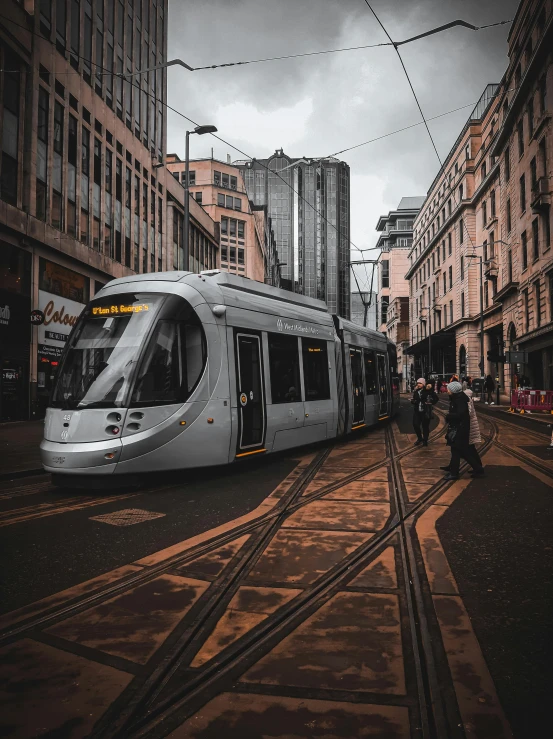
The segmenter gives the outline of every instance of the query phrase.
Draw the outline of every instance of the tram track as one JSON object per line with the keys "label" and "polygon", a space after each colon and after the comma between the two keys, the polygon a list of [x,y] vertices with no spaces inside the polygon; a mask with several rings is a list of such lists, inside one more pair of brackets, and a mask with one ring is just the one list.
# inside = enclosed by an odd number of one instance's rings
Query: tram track
{"label": "tram track", "polygon": [[[390,462],[387,455],[382,461],[355,470],[332,483],[321,486],[317,491],[304,496],[298,495],[292,503],[287,497],[280,500],[273,510],[210,539],[204,543],[168,558],[162,562],[106,587],[73,603],[50,609],[36,617],[18,624],[0,633],[0,644],[11,641],[26,631],[38,628],[43,628],[59,620],[67,618],[157,577],[172,569],[183,566],[243,536],[251,534],[261,527],[277,518],[286,509],[291,513],[313,501],[326,495],[379,469]],[[299,479],[292,484],[289,495],[299,486],[304,490],[313,479],[333,447],[329,447],[324,458],[317,456],[304,471]],[[445,435],[445,426],[429,436],[432,442]],[[399,460],[414,452],[416,448],[410,448],[398,454]],[[146,493],[150,490],[141,490],[140,494]],[[118,499],[113,495],[109,501]],[[159,492],[160,487],[151,489]],[[169,490],[174,485],[168,485]]]}
{"label": "tram track", "polygon": [[[93,737],[161,737],[191,715],[222,689],[224,683],[235,680],[289,633],[310,614],[322,606],[341,587],[355,577],[357,572],[399,532],[402,539],[402,555],[407,587],[413,589],[409,611],[412,626],[417,632],[415,644],[428,653],[429,645],[422,636],[424,615],[421,605],[420,584],[417,588],[416,564],[410,536],[405,529],[406,522],[411,522],[451,485],[448,481],[442,480],[430,486],[428,492],[410,507],[404,498],[398,461],[416,450],[407,450],[397,454],[387,432],[389,454],[376,467],[390,466],[390,488],[396,509],[389,522],[383,529],[349,555],[271,617],[188,677],[187,683],[156,703],[169,681],[166,674],[160,679],[161,668],[134,697],[134,705],[141,708],[140,714],[131,709],[121,716],[119,705],[99,723]],[[429,680],[428,654],[424,659],[417,655],[422,735],[424,739],[442,735],[433,726],[444,726],[444,717],[438,716],[439,700],[436,696],[440,686],[434,673]],[[194,655],[193,648],[182,652],[182,663]],[[482,452],[494,441],[490,436],[485,441]],[[432,716],[426,715],[426,705],[433,705]],[[445,428],[433,437],[443,436]],[[171,669],[173,676],[176,670],[175,662]],[[114,712],[120,721],[114,724]],[[257,549],[256,556],[262,555],[262,549]],[[426,694],[431,690],[431,703]],[[308,501],[312,501],[315,496],[310,494]]]}
{"label": "tram track", "polygon": [[[402,556],[406,583],[413,583],[414,562],[405,525],[435,500],[450,484],[442,480],[432,486],[414,503],[409,503],[402,486],[399,462],[420,449],[413,447],[397,452],[388,427],[386,454],[381,460],[351,472],[305,496],[305,490],[328,458],[333,447],[329,447],[318,454],[294,482],[273,511],[184,552],[90,594],[51,608],[6,630],[0,640],[10,642],[28,633],[48,627],[133,589],[166,573],[175,573],[178,568],[247,534],[256,535],[241,549],[238,557],[208,589],[209,595],[199,606],[185,629],[146,676],[142,672],[130,691],[125,692],[99,722],[93,735],[116,737],[162,735],[176,710],[181,720],[183,709],[187,716],[217,693],[222,682],[238,676],[287,633],[325,602],[400,531],[402,538]],[[341,561],[255,629],[189,676],[184,687],[168,691],[176,672],[189,663],[227,606],[231,598],[264,551],[283,521],[294,512],[337,489],[383,467],[389,470],[391,510],[389,520],[383,529]],[[426,692],[420,704],[422,724],[426,727],[423,737],[432,737],[431,719],[422,715],[429,688],[426,659],[421,658],[418,670],[420,685],[419,696]],[[420,607],[416,603],[417,592],[409,594],[411,628],[418,628],[417,649],[423,650],[420,633]],[[438,441],[445,433],[445,425],[431,435],[431,441]]]}

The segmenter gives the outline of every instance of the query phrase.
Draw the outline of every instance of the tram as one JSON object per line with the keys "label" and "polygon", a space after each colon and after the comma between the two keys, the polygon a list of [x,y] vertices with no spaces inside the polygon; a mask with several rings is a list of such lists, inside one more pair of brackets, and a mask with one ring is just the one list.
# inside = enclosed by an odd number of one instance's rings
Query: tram
{"label": "tram", "polygon": [[69,336],[46,414],[41,454],[43,468],[59,477],[117,475],[224,465],[251,456],[271,453],[342,436],[379,423],[396,414],[399,402],[395,347],[382,333],[363,328],[329,313],[323,302],[215,270],[196,274],[184,272],[153,273],[116,279],[107,284],[85,308]]}

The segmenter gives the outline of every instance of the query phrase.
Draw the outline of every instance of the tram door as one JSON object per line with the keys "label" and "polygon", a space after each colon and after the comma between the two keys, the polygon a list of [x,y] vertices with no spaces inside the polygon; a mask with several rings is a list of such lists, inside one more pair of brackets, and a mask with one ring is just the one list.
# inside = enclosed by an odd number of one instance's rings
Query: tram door
{"label": "tram door", "polygon": [[379,417],[387,416],[388,410],[389,390],[386,366],[386,356],[378,353],[377,357],[379,392]]}
{"label": "tram door", "polygon": [[353,411],[352,422],[352,427],[365,423],[365,398],[363,378],[363,370],[362,349],[350,348],[350,356],[353,400],[352,407]]}
{"label": "tram door", "polygon": [[247,452],[263,445],[265,424],[265,404],[261,357],[261,341],[259,336],[240,333],[236,335],[236,351],[238,395],[239,433],[238,445],[239,451]]}

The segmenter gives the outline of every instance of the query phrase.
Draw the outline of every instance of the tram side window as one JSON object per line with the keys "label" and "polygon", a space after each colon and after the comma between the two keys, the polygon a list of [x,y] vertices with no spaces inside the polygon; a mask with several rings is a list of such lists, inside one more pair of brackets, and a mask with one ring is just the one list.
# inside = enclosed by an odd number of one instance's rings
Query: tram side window
{"label": "tram side window", "polygon": [[325,341],[315,340],[302,338],[303,369],[304,373],[305,397],[305,401],[325,400],[330,399],[329,366],[328,368],[327,344]]}
{"label": "tram side window", "polygon": [[301,401],[301,392],[298,341],[297,337],[268,334],[269,359],[272,403],[275,404]]}
{"label": "tram side window", "polygon": [[366,391],[367,395],[373,394],[377,394],[377,378],[376,359],[373,351],[364,350],[365,373],[366,387]]}
{"label": "tram side window", "polygon": [[188,397],[199,380],[205,361],[205,347],[201,327],[173,321],[161,321],[158,324],[142,361],[132,397],[132,404],[149,405],[184,402]]}

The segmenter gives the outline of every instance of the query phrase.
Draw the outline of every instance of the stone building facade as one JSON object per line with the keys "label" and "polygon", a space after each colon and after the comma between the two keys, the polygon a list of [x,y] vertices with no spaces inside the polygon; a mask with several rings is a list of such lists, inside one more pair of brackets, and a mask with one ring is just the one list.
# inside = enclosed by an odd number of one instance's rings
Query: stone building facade
{"label": "stone building facade", "polygon": [[408,256],[412,246],[414,221],[425,199],[424,196],[403,197],[397,208],[379,218],[376,228],[380,233],[377,245],[381,250],[378,260],[379,281],[378,292],[378,314],[379,330],[386,334],[396,345],[398,361],[398,372],[402,381],[402,386],[405,391],[409,378],[409,360],[405,353],[409,343],[409,283],[405,276],[409,265]]}
{"label": "stone building facade", "polygon": [[[219,226],[220,239],[219,262],[217,267],[225,271],[247,277],[256,281],[273,283],[276,278],[275,267],[278,261],[275,249],[275,240],[265,206],[255,206],[249,200],[240,170],[230,164],[212,158],[191,160],[189,164],[189,188],[191,197]],[[185,179],[185,162],[179,158],[177,154],[168,154],[166,160],[168,169],[178,181],[184,185]]]}
{"label": "stone building facade", "polygon": [[[519,6],[509,37],[509,66],[500,84],[488,85],[431,186],[416,222],[407,278],[410,282],[411,348],[415,373],[432,371],[440,376],[489,374],[496,377],[504,393],[522,383],[542,389],[553,389],[553,344],[551,228],[552,151],[551,101],[553,97],[552,51],[552,3],[546,0],[524,0]],[[506,363],[504,353],[517,350],[528,353],[514,358],[521,361]]]}
{"label": "stone building facade", "polygon": [[[110,279],[134,273],[174,269],[179,251],[173,252],[173,216],[182,218],[183,188],[161,165],[166,147],[166,72],[161,70],[126,80],[120,74],[106,74],[106,68],[121,73],[162,64],[167,56],[167,0],[151,0],[129,4],[116,0],[24,0],[4,0],[0,22],[0,391],[0,420],[18,420],[43,414],[58,361],[71,326],[87,301]],[[190,226],[207,267],[216,265],[218,245],[214,224],[199,206],[193,208]],[[31,309],[45,312],[44,325],[30,325]]]}

